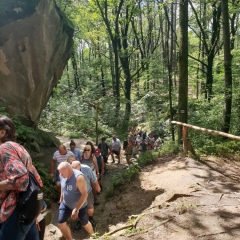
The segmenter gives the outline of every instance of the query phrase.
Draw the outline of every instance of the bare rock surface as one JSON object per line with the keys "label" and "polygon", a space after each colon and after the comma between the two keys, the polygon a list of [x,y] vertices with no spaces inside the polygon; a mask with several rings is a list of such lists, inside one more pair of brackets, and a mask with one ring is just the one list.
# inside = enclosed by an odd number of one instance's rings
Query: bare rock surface
{"label": "bare rock surface", "polygon": [[41,112],[45,107],[51,95],[53,90],[61,76],[65,66],[71,54],[73,42],[72,38],[73,34],[73,29],[71,25],[61,13],[53,0],[1,0],[0,25],[0,107],[5,107],[8,112],[15,115],[24,116],[23,121],[26,125],[32,126],[36,126],[39,120]]}

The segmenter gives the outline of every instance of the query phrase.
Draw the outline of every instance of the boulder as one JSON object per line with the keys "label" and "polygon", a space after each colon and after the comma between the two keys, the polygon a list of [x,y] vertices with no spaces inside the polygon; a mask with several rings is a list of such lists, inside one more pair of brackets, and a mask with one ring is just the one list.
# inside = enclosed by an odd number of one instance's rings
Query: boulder
{"label": "boulder", "polygon": [[47,225],[45,231],[44,240],[58,240],[62,239],[62,235],[63,236],[59,228],[52,224],[48,224],[50,225]]}
{"label": "boulder", "polygon": [[61,76],[69,58],[71,55],[73,43],[73,28],[71,24],[63,15],[58,8],[53,0],[1,0],[0,7],[0,103],[0,107],[4,107],[8,113],[22,117],[23,124],[30,126],[37,126],[42,111],[45,107],[51,95],[53,90]]}

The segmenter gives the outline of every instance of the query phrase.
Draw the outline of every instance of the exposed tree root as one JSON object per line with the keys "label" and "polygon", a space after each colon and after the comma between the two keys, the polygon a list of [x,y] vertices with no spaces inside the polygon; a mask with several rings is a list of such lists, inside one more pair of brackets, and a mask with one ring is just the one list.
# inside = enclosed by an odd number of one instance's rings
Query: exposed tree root
{"label": "exposed tree root", "polygon": [[[161,211],[157,211],[153,212],[143,213],[139,215],[132,215],[128,218],[132,219],[130,218],[136,218],[133,223],[125,225],[125,226],[120,227],[116,229],[114,229],[114,230],[104,234],[102,237],[109,236],[110,236],[124,229],[132,228],[136,228],[136,226],[139,221],[143,216],[153,214],[160,212]],[[171,219],[167,219],[167,221],[165,220],[162,222],[160,223],[162,224],[170,220]],[[148,230],[150,230],[149,228]]]}
{"label": "exposed tree root", "polygon": [[165,201],[166,202],[170,202],[174,201],[179,198],[182,197],[190,197],[194,195],[187,194],[183,194],[175,193],[177,194],[173,194],[170,198]]}
{"label": "exposed tree root", "polygon": [[182,197],[190,197],[195,195],[187,194],[183,194],[177,193],[175,194],[174,194],[169,198],[160,204],[155,205],[148,208],[148,210],[155,208],[161,208],[163,204],[165,204],[170,205],[167,203],[174,201],[179,198]]}
{"label": "exposed tree root", "polygon": [[148,232],[149,231],[156,228],[157,227],[162,225],[172,220],[173,219],[167,219],[165,220],[164,220],[157,224],[147,229],[143,230],[140,231],[129,235],[126,237],[132,237],[132,236]]}

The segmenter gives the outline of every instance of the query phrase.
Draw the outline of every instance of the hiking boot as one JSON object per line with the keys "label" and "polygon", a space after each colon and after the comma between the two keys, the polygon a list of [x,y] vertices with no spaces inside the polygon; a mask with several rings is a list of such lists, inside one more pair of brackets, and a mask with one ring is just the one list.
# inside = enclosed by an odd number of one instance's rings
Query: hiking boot
{"label": "hiking boot", "polygon": [[74,227],[73,228],[74,231],[76,231],[80,230],[82,226],[81,225],[80,221],[77,221]]}

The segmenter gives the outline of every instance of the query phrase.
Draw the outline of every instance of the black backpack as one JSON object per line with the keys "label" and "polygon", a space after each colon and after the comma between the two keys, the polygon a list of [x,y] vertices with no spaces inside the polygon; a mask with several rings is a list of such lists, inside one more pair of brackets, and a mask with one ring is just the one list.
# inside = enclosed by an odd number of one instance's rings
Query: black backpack
{"label": "black backpack", "polygon": [[41,187],[33,174],[29,171],[28,170],[29,179],[29,183],[26,191],[20,192],[19,191],[17,202],[17,207],[19,211],[19,222],[22,224],[29,224],[33,222],[38,216],[40,213],[42,209],[43,203],[43,192]]}
{"label": "black backpack", "polygon": [[[31,223],[35,220],[36,220],[42,209],[43,203],[44,202],[43,198],[43,194],[42,187],[40,186],[33,173],[28,170],[29,179],[29,183],[27,188],[26,191],[22,191],[18,193],[17,202],[17,206],[19,213],[19,222],[22,224],[26,225]],[[24,163],[20,157],[16,149],[11,145],[15,150],[16,151],[19,158],[22,162],[24,165]],[[27,168],[27,163],[25,164],[26,168]]]}

